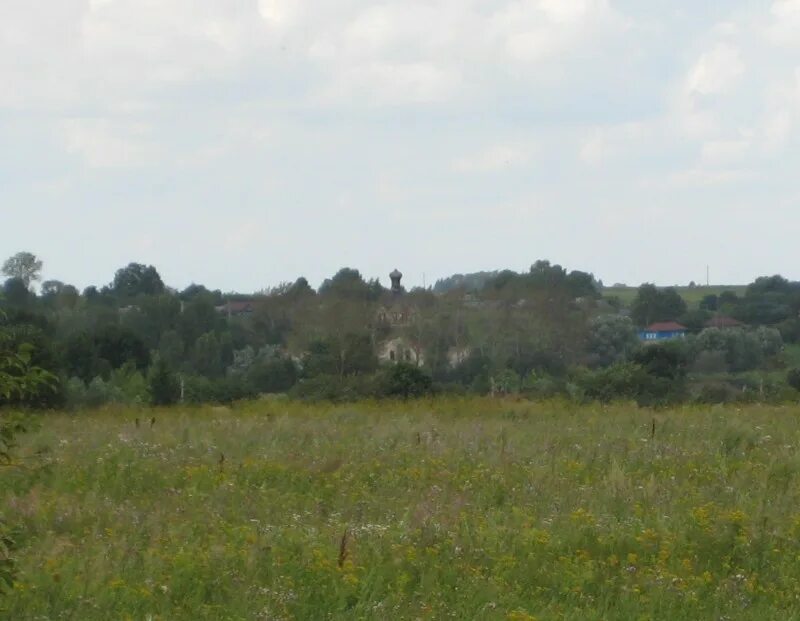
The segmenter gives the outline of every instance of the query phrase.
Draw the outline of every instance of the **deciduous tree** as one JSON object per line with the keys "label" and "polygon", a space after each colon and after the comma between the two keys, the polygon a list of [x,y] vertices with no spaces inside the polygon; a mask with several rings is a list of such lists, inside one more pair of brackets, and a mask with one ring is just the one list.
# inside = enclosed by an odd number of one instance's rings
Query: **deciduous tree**
{"label": "deciduous tree", "polygon": [[43,264],[35,255],[29,252],[20,252],[5,261],[2,268],[2,272],[9,278],[19,278],[28,288],[34,282],[40,280],[40,275]]}

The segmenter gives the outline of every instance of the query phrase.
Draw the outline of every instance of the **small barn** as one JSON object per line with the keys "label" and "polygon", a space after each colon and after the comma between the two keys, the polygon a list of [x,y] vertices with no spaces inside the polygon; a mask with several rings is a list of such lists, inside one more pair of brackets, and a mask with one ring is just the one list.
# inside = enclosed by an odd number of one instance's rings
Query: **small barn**
{"label": "small barn", "polygon": [[706,328],[733,329],[745,327],[745,324],[731,317],[719,315],[709,320],[705,325]]}

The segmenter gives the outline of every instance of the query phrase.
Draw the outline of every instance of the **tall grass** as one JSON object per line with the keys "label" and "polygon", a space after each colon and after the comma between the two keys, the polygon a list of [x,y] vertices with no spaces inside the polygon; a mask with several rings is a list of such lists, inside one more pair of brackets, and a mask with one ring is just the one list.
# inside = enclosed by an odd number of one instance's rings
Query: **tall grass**
{"label": "tall grass", "polygon": [[13,590],[2,601],[8,619],[142,620],[327,619],[563,619],[576,620],[687,619],[800,619],[800,427],[799,408],[685,409],[654,413],[630,406],[590,407],[481,399],[449,399],[404,403],[314,407],[279,401],[236,407],[143,412],[121,410],[79,415],[49,415],[18,451],[20,466],[1,471],[3,512],[15,531],[20,576]]}

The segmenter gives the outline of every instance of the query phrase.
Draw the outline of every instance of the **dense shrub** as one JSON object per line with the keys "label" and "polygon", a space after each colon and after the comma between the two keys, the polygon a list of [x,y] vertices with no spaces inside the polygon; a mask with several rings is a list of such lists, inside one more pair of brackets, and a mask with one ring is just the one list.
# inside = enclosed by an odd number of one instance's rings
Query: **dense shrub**
{"label": "dense shrub", "polygon": [[591,321],[588,348],[588,365],[593,366],[608,366],[615,363],[628,361],[630,357],[640,346],[636,329],[630,318],[618,315],[603,315]]}
{"label": "dense shrub", "polygon": [[424,396],[431,393],[433,385],[431,377],[421,369],[413,365],[402,363],[389,367],[383,371],[380,383],[381,396],[407,398]]}
{"label": "dense shrub", "polygon": [[643,368],[639,365],[631,363],[620,363],[593,371],[589,370],[579,370],[574,379],[577,386],[585,398],[606,403],[619,400],[638,400],[641,395],[647,392],[650,378]]}
{"label": "dense shrub", "polygon": [[550,376],[531,373],[521,382],[521,392],[530,399],[550,399],[558,396],[567,394],[566,384],[563,380],[554,378]]}
{"label": "dense shrub", "polygon": [[184,377],[184,402],[195,404],[211,403],[226,404],[245,399],[255,398],[257,394],[239,376],[231,375],[225,377],[212,379],[197,375]]}
{"label": "dense shrub", "polygon": [[800,391],[800,368],[793,368],[788,371],[786,380],[788,385],[796,390]]}
{"label": "dense shrub", "polygon": [[761,327],[754,330],[709,328],[702,331],[692,343],[692,353],[696,361],[700,359],[705,352],[718,352],[724,355],[725,362],[729,371],[734,372],[741,372],[760,368],[769,360],[781,352],[783,348],[783,339],[780,332],[773,328]]}
{"label": "dense shrub", "polygon": [[712,404],[729,403],[741,400],[741,391],[736,389],[730,382],[723,380],[708,380],[694,385],[693,395],[693,399],[696,403],[707,404]]}
{"label": "dense shrub", "polygon": [[521,380],[519,375],[512,369],[505,369],[492,376],[491,381],[491,386],[493,394],[515,394],[519,392],[521,387]]}
{"label": "dense shrub", "polygon": [[298,372],[296,367],[291,359],[257,359],[244,375],[244,380],[249,388],[256,393],[284,393],[291,389],[297,381]]}
{"label": "dense shrub", "polygon": [[148,380],[148,384],[151,403],[157,406],[161,406],[170,405],[178,402],[181,394],[180,381],[176,374],[170,369],[168,364],[165,360],[158,358],[151,369]]}
{"label": "dense shrub", "polygon": [[341,377],[337,375],[319,375],[315,377],[302,380],[293,387],[289,393],[291,397],[308,401],[321,401],[344,402],[379,396],[381,392],[377,379],[378,375],[364,376],[349,376]]}

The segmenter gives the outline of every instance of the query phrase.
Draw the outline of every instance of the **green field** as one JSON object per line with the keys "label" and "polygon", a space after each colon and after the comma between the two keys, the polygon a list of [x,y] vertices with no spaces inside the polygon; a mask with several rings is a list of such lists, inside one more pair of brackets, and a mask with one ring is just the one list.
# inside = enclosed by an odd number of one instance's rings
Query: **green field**
{"label": "green field", "polygon": [[[727,290],[735,293],[739,296],[743,295],[747,287],[740,285],[714,285],[710,286],[704,286],[690,287],[686,286],[674,287],[683,298],[689,307],[694,308],[708,295],[719,295]],[[603,296],[607,298],[616,297],[620,299],[626,305],[632,303],[637,295],[638,287],[607,287],[602,290]]]}
{"label": "green field", "polygon": [[158,411],[151,430],[148,412],[124,411],[42,416],[39,429],[23,437],[16,466],[0,470],[3,513],[17,540],[18,580],[12,592],[0,597],[6,618],[17,620],[152,620],[389,619],[749,620],[800,619],[800,407],[712,408],[653,412],[629,406],[591,407],[483,399],[450,399],[407,403],[312,407],[286,402],[264,402],[228,408]]}

